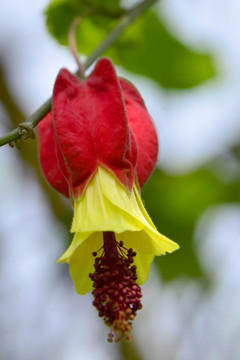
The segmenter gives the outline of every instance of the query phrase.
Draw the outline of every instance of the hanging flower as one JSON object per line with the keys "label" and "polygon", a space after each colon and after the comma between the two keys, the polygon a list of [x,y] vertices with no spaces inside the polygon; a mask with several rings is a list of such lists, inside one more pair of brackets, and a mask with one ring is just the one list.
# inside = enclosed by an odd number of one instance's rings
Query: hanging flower
{"label": "hanging flower", "polygon": [[141,308],[141,289],[139,285],[146,281],[151,263],[155,255],[160,255],[176,250],[178,245],[159,233],[145,210],[140,195],[140,188],[147,180],[153,170],[157,158],[158,144],[156,132],[141,96],[132,84],[125,80],[117,77],[114,67],[109,59],[101,58],[87,79],[81,80],[64,69],[60,71],[55,83],[53,94],[52,111],[38,125],[40,144],[40,159],[43,171],[47,179],[54,189],[71,199],[74,211],[73,221],[71,231],[75,234],[72,243],[58,261],[69,263],[71,275],[78,293],[85,294],[93,288],[94,305],[111,329],[108,340],[112,341],[115,332],[116,339],[129,338],[133,320],[137,310]]}

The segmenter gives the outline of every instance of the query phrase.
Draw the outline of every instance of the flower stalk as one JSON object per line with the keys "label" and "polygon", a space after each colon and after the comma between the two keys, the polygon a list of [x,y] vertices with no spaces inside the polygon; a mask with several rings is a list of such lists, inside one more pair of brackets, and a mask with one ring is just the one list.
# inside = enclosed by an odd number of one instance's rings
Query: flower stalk
{"label": "flower stalk", "polygon": [[80,78],[84,79],[85,77],[85,68],[79,57],[76,42],[76,29],[81,20],[85,17],[94,12],[94,10],[90,8],[89,9],[80,16],[79,16],[75,18],[70,26],[68,34],[68,39],[69,47],[75,59],[78,66],[77,74]]}
{"label": "flower stalk", "polygon": [[82,19],[82,16],[78,16],[80,17],[75,18],[70,27],[68,35],[68,40],[70,49],[75,59],[78,66],[78,72],[80,77],[83,78],[85,77],[85,72],[84,67],[79,57],[76,45],[76,41],[75,36],[76,28],[79,23]]}

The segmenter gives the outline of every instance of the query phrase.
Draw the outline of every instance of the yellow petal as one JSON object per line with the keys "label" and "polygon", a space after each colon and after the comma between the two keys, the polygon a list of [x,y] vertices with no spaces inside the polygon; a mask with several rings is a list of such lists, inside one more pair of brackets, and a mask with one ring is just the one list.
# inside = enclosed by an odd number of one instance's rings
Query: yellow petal
{"label": "yellow petal", "polygon": [[82,294],[91,290],[92,286],[92,282],[89,277],[89,273],[94,272],[94,258],[91,253],[99,250],[103,244],[103,239],[102,232],[107,231],[113,231],[116,235],[117,241],[122,240],[126,248],[133,248],[137,253],[134,262],[137,267],[138,283],[140,284],[146,281],[151,263],[155,255],[159,255],[176,250],[180,246],[158,232],[145,209],[136,185],[135,184],[132,192],[128,192],[118,181],[112,173],[103,167],[99,166],[98,170],[87,186],[81,197],[76,201],[74,201],[74,216],[71,231],[76,233],[70,246],[66,252],[60,257],[59,262],[69,262],[71,275],[78,293]]}
{"label": "yellow petal", "polygon": [[[136,184],[130,194],[118,181],[112,173],[103,167],[99,166],[98,170],[93,178],[88,185],[84,193],[79,200],[74,202],[74,217],[71,232],[81,232],[86,233],[98,231],[112,231],[118,234],[129,230],[133,233],[131,236],[135,238],[141,253],[159,255],[174,251],[180,247],[177,244],[158,232],[152,221],[148,215],[144,207],[137,189]],[[137,234],[133,232],[143,232],[145,233]]]}
{"label": "yellow petal", "polygon": [[[72,225],[71,232],[83,232],[106,231],[113,231],[117,233],[123,232],[126,229],[133,231],[137,230],[136,226],[132,223],[131,219],[125,218],[120,214],[119,209],[114,206],[103,194],[102,188],[100,187],[99,178],[99,173],[97,172],[95,176],[91,180],[82,196],[81,195],[80,199],[74,202],[74,216]],[[120,189],[124,192],[126,190]]]}
{"label": "yellow petal", "polygon": [[102,167],[99,167],[98,172],[99,177],[99,181],[101,188],[101,190],[106,200],[107,200],[118,208],[118,211],[122,209],[121,213],[126,213],[134,217],[134,219],[142,221],[148,226],[148,224],[143,215],[139,207],[135,196],[135,192],[133,191],[129,193],[108,170]]}
{"label": "yellow petal", "polygon": [[69,260],[72,255],[78,247],[78,246],[82,244],[84,240],[85,240],[93,233],[91,232],[84,232],[82,233],[76,233],[70,245],[63,255],[57,260],[57,262],[62,263],[69,262]]}
{"label": "yellow petal", "polygon": [[146,282],[148,277],[151,264],[154,258],[154,255],[150,255],[142,254],[141,252],[137,252],[137,254],[135,258],[134,259],[134,264],[136,265],[137,269],[137,277],[138,275],[137,283],[140,285]]}
{"label": "yellow petal", "polygon": [[[131,235],[133,234],[130,232],[126,232],[115,236],[118,242],[122,240],[124,244],[124,247],[128,249],[132,248],[137,251],[136,252],[137,254],[134,258],[134,265],[136,265],[137,269],[137,277],[138,275],[137,283],[141,285],[142,284],[147,280],[151,264],[154,258],[154,255],[150,254],[144,254],[140,251],[138,246],[135,246],[136,244],[134,240]],[[137,235],[143,232],[138,232],[140,233],[136,233],[136,236]]]}
{"label": "yellow petal", "polygon": [[[141,234],[136,233],[130,234],[136,239],[135,244],[138,243],[138,247],[140,251],[146,254],[152,254],[159,255],[164,254],[167,252],[171,252],[179,248],[179,245],[158,232],[152,221],[146,211],[144,207],[135,184],[133,191],[129,194],[125,189],[109,171],[99,166],[98,174],[99,172],[99,182],[101,186],[101,189],[106,199],[117,207],[121,217],[128,220],[131,224],[135,226],[135,231],[145,230],[145,235],[142,231]],[[132,230],[127,227],[125,223],[125,230]]]}
{"label": "yellow petal", "polygon": [[[95,259],[92,254],[95,251],[100,249],[103,244],[103,238],[102,233],[94,233],[88,238],[79,245],[70,258],[69,264],[70,268],[70,273],[74,283],[77,293],[81,294],[85,294],[92,289],[92,282],[90,278],[89,279],[89,274],[94,272],[94,263]],[[79,237],[79,234],[76,234],[75,237]]]}

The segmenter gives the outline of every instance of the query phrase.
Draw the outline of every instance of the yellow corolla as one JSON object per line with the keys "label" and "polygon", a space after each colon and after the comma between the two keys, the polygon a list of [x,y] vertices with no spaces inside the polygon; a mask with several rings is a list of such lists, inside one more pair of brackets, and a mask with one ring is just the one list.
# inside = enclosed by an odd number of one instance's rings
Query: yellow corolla
{"label": "yellow corolla", "polygon": [[74,212],[74,216],[71,230],[75,235],[71,244],[67,250],[60,258],[57,262],[68,262],[70,266],[70,272],[76,288],[76,291],[80,294],[84,294],[90,291],[93,286],[89,274],[94,272],[94,258],[92,254],[103,247],[103,233],[108,232],[114,232],[117,243],[122,241],[126,249],[132,248],[136,253],[134,260],[139,284],[144,283],[147,279],[151,263],[155,255],[162,255],[167,252],[171,252],[179,248],[178,244],[170,240],[166,237],[158,232],[152,221],[146,211],[143,204],[136,184],[135,183],[132,192],[128,192],[119,182],[111,172],[100,165],[97,171],[88,184],[84,192],[78,200],[73,202]]}

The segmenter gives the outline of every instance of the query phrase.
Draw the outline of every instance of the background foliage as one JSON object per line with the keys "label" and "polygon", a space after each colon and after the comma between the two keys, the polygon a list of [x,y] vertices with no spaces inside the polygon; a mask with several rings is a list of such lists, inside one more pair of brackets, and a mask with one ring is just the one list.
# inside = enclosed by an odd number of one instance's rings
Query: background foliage
{"label": "background foliage", "polygon": [[[134,73],[149,77],[165,88],[188,88],[196,85],[210,78],[214,75],[214,68],[210,56],[190,49],[173,36],[168,30],[160,16],[159,10],[155,7],[155,11],[147,11],[138,18],[134,23],[130,25],[120,37],[104,55],[110,56],[115,63]],[[118,2],[107,2],[100,3],[94,0],[93,7],[96,12],[82,20],[77,29],[77,42],[79,50],[88,56],[100,43],[114,26],[124,10],[120,8]],[[47,24],[49,31],[61,45],[68,45],[67,35],[69,27],[74,18],[87,9],[85,2],[63,0],[65,1],[53,1],[46,11],[47,19]]]}

